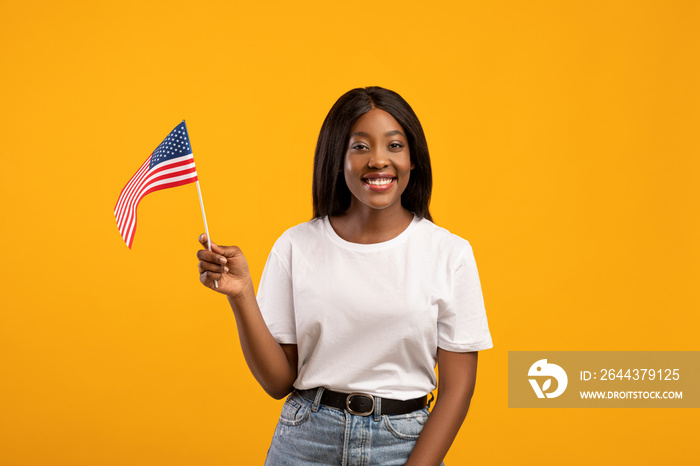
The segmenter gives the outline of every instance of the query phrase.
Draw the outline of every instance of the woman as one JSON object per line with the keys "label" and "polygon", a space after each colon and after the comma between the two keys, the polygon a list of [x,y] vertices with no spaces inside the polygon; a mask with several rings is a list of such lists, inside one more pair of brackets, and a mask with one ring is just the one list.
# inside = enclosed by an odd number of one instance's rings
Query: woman
{"label": "woman", "polygon": [[[429,153],[421,125],[410,106],[396,93],[376,86],[350,90],[337,101],[323,123],[315,153],[313,187],[314,219],[289,229],[274,244],[263,273],[257,299],[244,256],[239,248],[216,246],[198,252],[200,280],[206,286],[227,295],[235,315],[244,356],[256,380],[275,399],[286,398],[265,464],[392,465],[440,465],[467,414],[476,379],[477,351],[492,347],[476,266],[469,243],[432,223],[428,207],[432,185]],[[440,373],[437,400],[429,413],[427,397],[438,384],[434,369],[436,362]]]}

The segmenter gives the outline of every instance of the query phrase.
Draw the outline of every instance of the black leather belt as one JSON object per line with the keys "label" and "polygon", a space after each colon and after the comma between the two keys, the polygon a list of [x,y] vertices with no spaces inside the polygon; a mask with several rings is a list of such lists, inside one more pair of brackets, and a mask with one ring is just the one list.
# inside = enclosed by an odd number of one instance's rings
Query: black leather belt
{"label": "black leather belt", "polygon": [[[342,393],[324,389],[320,402],[321,404],[346,411],[353,415],[368,416],[374,413],[376,401],[380,400],[381,410],[380,414],[392,415],[409,413],[424,408],[427,404],[427,396],[404,401],[377,397],[368,394],[358,393]],[[319,388],[304,390],[296,390],[299,394],[309,400],[314,401]]]}

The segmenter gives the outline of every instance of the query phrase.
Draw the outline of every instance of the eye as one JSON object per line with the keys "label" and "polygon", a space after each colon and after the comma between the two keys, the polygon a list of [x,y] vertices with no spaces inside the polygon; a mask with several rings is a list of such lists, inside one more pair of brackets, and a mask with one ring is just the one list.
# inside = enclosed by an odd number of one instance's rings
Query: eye
{"label": "eye", "polygon": [[356,143],[351,145],[351,149],[356,150],[367,150],[369,147],[364,143]]}
{"label": "eye", "polygon": [[403,148],[404,146],[402,143],[398,142],[393,142],[389,144],[389,149],[394,150],[399,150]]}

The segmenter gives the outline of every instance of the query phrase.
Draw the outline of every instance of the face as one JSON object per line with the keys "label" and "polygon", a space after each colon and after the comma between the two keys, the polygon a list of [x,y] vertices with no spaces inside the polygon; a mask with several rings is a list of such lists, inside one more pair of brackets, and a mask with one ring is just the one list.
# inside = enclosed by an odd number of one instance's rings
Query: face
{"label": "face", "polygon": [[379,109],[373,109],[360,117],[352,127],[349,141],[344,160],[344,175],[346,183],[352,195],[350,209],[361,208],[368,208],[381,210],[391,208],[401,209],[401,196],[408,184],[410,173],[414,166],[411,161],[408,143],[405,132],[399,123],[388,113]]}

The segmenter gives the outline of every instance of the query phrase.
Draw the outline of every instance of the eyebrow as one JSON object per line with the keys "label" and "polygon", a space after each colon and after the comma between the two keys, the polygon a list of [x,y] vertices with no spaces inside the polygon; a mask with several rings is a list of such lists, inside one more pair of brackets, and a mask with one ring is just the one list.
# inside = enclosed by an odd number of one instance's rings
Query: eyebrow
{"label": "eyebrow", "polygon": [[[402,132],[398,130],[393,130],[385,133],[385,136],[389,136],[400,135],[404,137],[405,138],[406,137],[403,132]],[[359,132],[355,132],[351,133],[351,137],[357,136],[361,137],[370,138],[370,135],[367,133],[357,131]]]}

